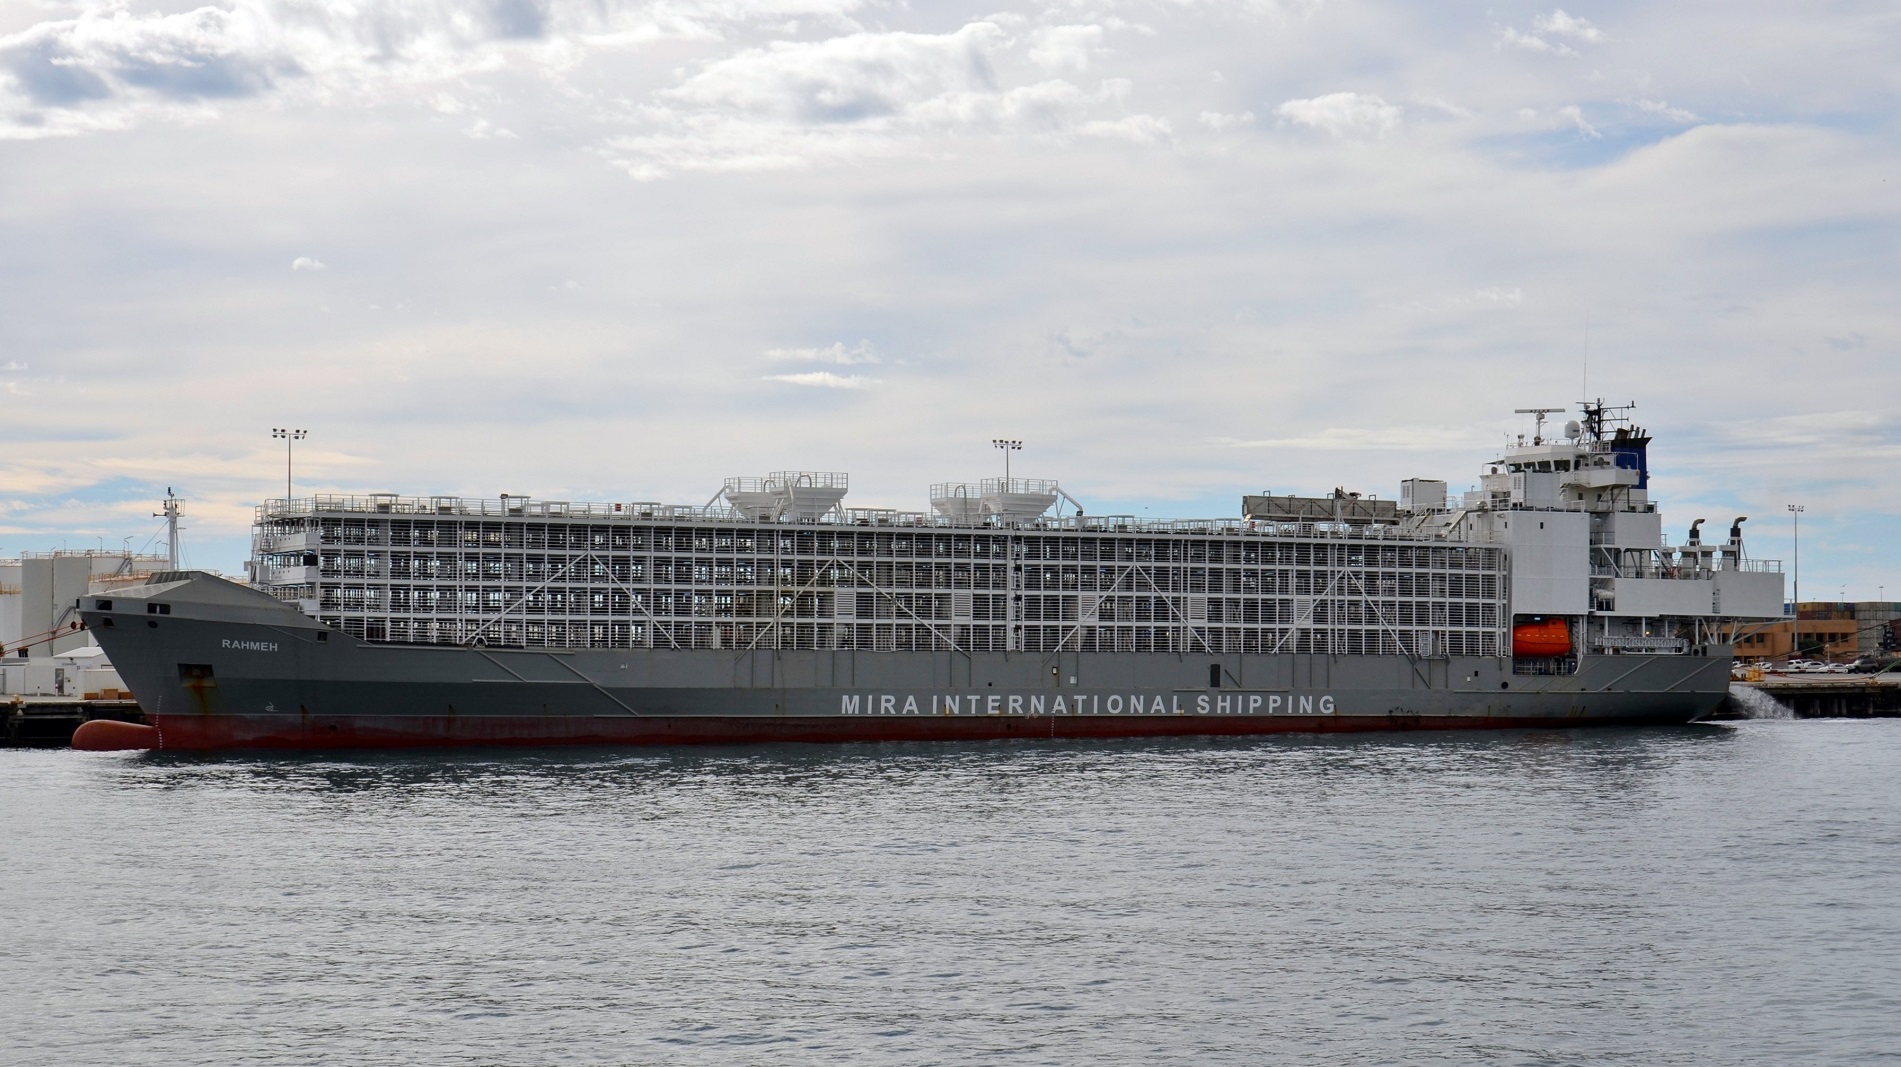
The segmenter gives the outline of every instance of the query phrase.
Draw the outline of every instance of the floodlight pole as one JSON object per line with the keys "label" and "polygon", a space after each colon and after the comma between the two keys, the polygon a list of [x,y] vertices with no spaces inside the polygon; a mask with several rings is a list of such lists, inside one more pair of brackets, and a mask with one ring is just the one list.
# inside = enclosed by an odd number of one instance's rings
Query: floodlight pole
{"label": "floodlight pole", "polygon": [[1021,450],[1023,446],[1023,441],[1018,439],[992,439],[993,446],[1004,452],[1005,464],[1004,493],[1012,492],[1010,484],[1010,452]]}
{"label": "floodlight pole", "polygon": [[286,494],[285,498],[287,509],[292,495],[292,452],[293,442],[301,440],[307,437],[307,430],[301,429],[273,428],[271,436],[275,439],[283,439],[286,444]]}
{"label": "floodlight pole", "polygon": [[1795,504],[1787,504],[1787,509],[1792,515],[1793,531],[1792,535],[1793,553],[1793,581],[1792,602],[1794,614],[1792,628],[1792,643],[1791,658],[1800,658],[1799,571],[1799,518],[1806,506]]}

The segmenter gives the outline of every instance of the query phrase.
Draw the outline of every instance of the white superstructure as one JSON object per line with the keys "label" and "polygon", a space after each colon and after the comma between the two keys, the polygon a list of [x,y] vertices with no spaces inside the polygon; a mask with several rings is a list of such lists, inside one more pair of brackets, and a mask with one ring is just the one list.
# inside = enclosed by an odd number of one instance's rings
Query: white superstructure
{"label": "white superstructure", "polygon": [[1520,409],[1537,420],[1530,439],[1522,435],[1482,475],[1479,488],[1465,494],[1462,506],[1452,509],[1416,508],[1406,528],[1468,542],[1510,546],[1513,618],[1560,618],[1569,621],[1589,652],[1674,651],[1706,643],[1732,622],[1780,619],[1783,615],[1783,583],[1779,561],[1747,558],[1741,529],[1746,517],[1735,517],[1722,544],[1704,544],[1697,519],[1680,546],[1667,543],[1657,505],[1649,497],[1648,436],[1628,420],[1629,408],[1610,408],[1601,401],[1583,405],[1583,419],[1566,423],[1560,434],[1546,436],[1545,421],[1557,409]]}

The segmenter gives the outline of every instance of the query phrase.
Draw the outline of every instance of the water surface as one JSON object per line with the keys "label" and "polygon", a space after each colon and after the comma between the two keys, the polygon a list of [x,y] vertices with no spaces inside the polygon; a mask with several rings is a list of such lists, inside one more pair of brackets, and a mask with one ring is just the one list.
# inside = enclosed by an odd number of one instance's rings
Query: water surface
{"label": "water surface", "polygon": [[1677,729],[1092,743],[992,743],[267,757],[0,751],[0,885],[10,921],[0,943],[0,1062],[154,1064],[987,1063],[1863,1063],[1901,1060],[1901,721],[1744,722]]}

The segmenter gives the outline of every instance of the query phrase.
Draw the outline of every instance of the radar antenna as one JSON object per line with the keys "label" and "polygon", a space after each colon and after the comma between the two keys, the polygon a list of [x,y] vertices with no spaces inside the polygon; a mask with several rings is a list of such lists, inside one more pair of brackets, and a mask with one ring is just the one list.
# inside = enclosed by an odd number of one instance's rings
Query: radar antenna
{"label": "radar antenna", "polygon": [[1544,444],[1542,430],[1548,415],[1562,413],[1568,409],[1560,407],[1558,408],[1542,408],[1514,409],[1516,414],[1533,414],[1536,420],[1533,441],[1534,446]]}
{"label": "radar antenna", "polygon": [[1631,424],[1630,414],[1636,406],[1634,401],[1621,406],[1610,406],[1600,397],[1594,401],[1584,401],[1579,404],[1583,417],[1583,426],[1586,438],[1593,442],[1602,440],[1613,427],[1622,427],[1625,437],[1641,436],[1643,431]]}

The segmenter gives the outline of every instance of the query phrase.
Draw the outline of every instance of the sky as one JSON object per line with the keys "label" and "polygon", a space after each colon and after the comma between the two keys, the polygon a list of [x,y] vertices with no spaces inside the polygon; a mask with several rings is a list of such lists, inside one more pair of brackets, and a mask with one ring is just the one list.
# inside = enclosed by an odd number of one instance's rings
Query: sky
{"label": "sky", "polygon": [[1408,476],[1468,487],[1532,407],[1627,401],[1653,435],[1654,491],[1670,531],[1747,514],[1752,555],[1791,559],[1789,503],[1801,503],[1802,599],[1901,599],[1901,123],[1901,9],[1890,3],[1439,3],[1165,0],[903,5],[856,0],[235,0],[222,4],[0,0],[0,553],[152,544],[166,488],[185,498],[187,561],[240,572],[254,506],[284,493],[285,452],[272,427],[308,429],[294,456],[294,491],[704,503],[727,477],[794,468],[851,472],[850,504],[924,510],[929,483],[1000,475],[993,437],[1022,438],[1012,474],[1057,479],[1093,513],[1231,517],[1243,493],[1354,490],[1391,498]]}

